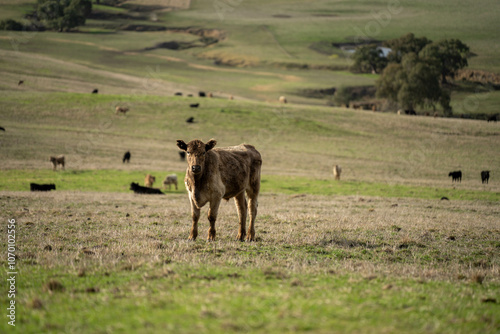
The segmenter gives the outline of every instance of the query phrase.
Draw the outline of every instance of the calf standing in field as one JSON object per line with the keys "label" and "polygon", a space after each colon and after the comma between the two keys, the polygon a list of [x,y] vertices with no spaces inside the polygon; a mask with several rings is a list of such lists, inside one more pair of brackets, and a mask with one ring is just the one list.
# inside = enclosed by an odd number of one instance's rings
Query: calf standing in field
{"label": "calf standing in field", "polygon": [[484,183],[488,184],[489,179],[490,175],[488,174],[491,172],[487,171],[482,171],[481,174],[482,183],[484,184]]}
{"label": "calf standing in field", "polygon": [[61,155],[57,156],[50,156],[49,160],[50,160],[53,165],[53,170],[56,170],[57,166],[57,165],[61,165],[63,170],[65,167],[65,159],[64,155]]}
{"label": "calf standing in field", "polygon": [[340,177],[342,170],[341,166],[338,165],[334,165],[333,168],[333,173],[335,180],[340,180]]}
{"label": "calf standing in field", "polygon": [[[205,144],[200,140],[193,140],[186,144],[183,140],[177,140],[177,146],[187,153],[188,168],[186,172],[185,183],[191,204],[192,226],[189,240],[196,240],[198,233],[198,222],[200,215],[200,209],[209,202],[208,218],[210,225],[208,232],[208,240],[215,240],[216,235],[215,224],[220,203],[222,199],[228,200],[234,196],[239,218],[239,231],[237,239],[251,241],[255,241],[255,231],[254,227],[258,203],[258,196],[260,189],[260,178],[262,161],[260,153],[252,146],[243,144],[236,146],[224,148],[214,148],[216,141],[212,139]],[[246,229],[246,220],[248,208],[250,209],[250,223],[247,236]],[[245,195],[245,191],[249,200],[248,205]]]}

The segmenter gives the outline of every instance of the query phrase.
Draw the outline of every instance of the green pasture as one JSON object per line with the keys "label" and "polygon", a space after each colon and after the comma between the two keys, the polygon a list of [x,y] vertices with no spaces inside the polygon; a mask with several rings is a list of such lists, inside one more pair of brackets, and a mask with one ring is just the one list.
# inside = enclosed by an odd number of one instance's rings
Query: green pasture
{"label": "green pasture", "polygon": [[[472,200],[500,201],[500,193],[484,190],[457,189],[454,187],[442,188],[373,182],[347,181],[337,182],[332,179],[317,179],[313,178],[273,175],[262,175],[261,189],[262,193],[280,193],[300,196],[304,194],[334,196],[369,196],[393,198],[408,198],[439,199],[446,197],[451,200]],[[29,191],[31,183],[47,184],[52,183],[56,185],[57,190],[66,191],[111,192],[130,192],[130,183],[134,182],[143,185],[145,175],[150,174],[157,177],[157,183],[153,186],[162,188],[162,181],[166,175],[174,174],[172,171],[137,171],[115,170],[68,170],[62,171],[38,170],[0,170],[0,191]],[[177,173],[179,182],[179,188],[161,189],[166,193],[185,193],[183,182],[184,173]]]}

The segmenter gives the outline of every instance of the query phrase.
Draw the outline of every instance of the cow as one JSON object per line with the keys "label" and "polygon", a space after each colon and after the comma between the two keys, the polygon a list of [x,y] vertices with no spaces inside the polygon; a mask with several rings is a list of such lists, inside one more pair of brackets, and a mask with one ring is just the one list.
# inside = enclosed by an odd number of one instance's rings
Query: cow
{"label": "cow", "polygon": [[285,104],[287,103],[287,100],[285,96],[280,96],[279,98],[279,102]]}
{"label": "cow", "polygon": [[152,187],[154,183],[156,180],[155,176],[153,176],[149,174],[147,174],[145,178],[145,181],[144,182],[146,187]]}
{"label": "cow", "polygon": [[0,130],[5,132],[6,131],[5,128],[0,126]]}
{"label": "cow", "polygon": [[206,97],[206,93],[202,91],[201,90],[198,94],[199,97]]}
{"label": "cow", "polygon": [[188,123],[194,123],[194,117],[190,117],[185,121]]}
{"label": "cow", "polygon": [[337,165],[334,165],[333,168],[333,173],[335,180],[340,180],[340,178],[342,170],[341,166]]}
{"label": "cow", "polygon": [[45,191],[56,190],[56,188],[55,184],[44,184],[30,183],[30,191],[34,192],[35,191]]}
{"label": "cow", "polygon": [[185,160],[186,156],[186,152],[184,151],[179,151],[180,160],[183,161]]}
{"label": "cow", "polygon": [[92,94],[98,94],[98,89],[94,89],[92,92]]}
{"label": "cow", "polygon": [[490,122],[497,122],[497,115],[492,115],[491,117],[490,115],[487,119],[488,124]]}
{"label": "cow", "polygon": [[209,92],[211,93],[207,93],[209,94],[207,95],[209,98],[213,98],[213,93]]}
{"label": "cow", "polygon": [[55,157],[54,156],[50,156],[49,160],[52,162],[53,166],[53,170],[55,170],[57,169],[57,165],[61,165],[63,170],[64,168],[65,170],[65,159],[64,155],[60,155]]}
{"label": "cow", "polygon": [[183,95],[182,92],[177,92],[173,95],[176,96],[182,96]]}
{"label": "cow", "polygon": [[[177,146],[187,153],[187,161],[188,165],[185,178],[185,183],[191,206],[192,225],[189,240],[196,240],[198,233],[198,222],[200,215],[200,209],[209,202],[208,219],[210,223],[207,240],[211,241],[215,240],[216,234],[215,224],[221,199],[229,200],[234,197],[239,219],[239,229],[237,240],[255,241],[255,221],[257,212],[262,160],[260,153],[251,145],[243,144],[236,146],[224,148],[214,148],[217,143],[214,138],[205,143],[200,140],[196,139],[186,144],[183,140],[177,140]],[[250,215],[248,233],[246,229],[246,219],[248,210]],[[248,205],[246,200],[245,192],[248,198]]]}
{"label": "cow", "polygon": [[491,172],[487,171],[482,171],[481,174],[482,183],[484,184],[484,183],[488,184],[490,175],[488,174]]}
{"label": "cow", "polygon": [[123,163],[127,162],[128,164],[130,161],[131,155],[130,151],[127,151],[124,155],[122,161]]}
{"label": "cow", "polygon": [[198,103],[194,103],[196,104],[190,104],[190,107],[193,108],[198,108],[200,104]]}
{"label": "cow", "polygon": [[129,108],[126,107],[116,106],[115,110],[115,114],[123,113],[124,114],[129,111]]}
{"label": "cow", "polygon": [[19,86],[23,84],[24,84],[24,80],[19,80],[18,85]]}
{"label": "cow", "polygon": [[141,186],[137,183],[131,183],[130,190],[132,190],[135,192],[133,193],[142,194],[158,194],[165,195],[161,191],[160,189],[154,188],[145,187]]}
{"label": "cow", "polygon": [[462,172],[460,171],[452,171],[454,172],[450,172],[448,176],[451,177],[452,177],[452,182],[459,182],[461,183],[462,176]]}
{"label": "cow", "polygon": [[163,182],[163,187],[166,188],[167,184],[169,187],[169,191],[171,188],[172,183],[174,185],[176,190],[178,190],[178,179],[176,174],[170,174],[172,175],[167,175]]}

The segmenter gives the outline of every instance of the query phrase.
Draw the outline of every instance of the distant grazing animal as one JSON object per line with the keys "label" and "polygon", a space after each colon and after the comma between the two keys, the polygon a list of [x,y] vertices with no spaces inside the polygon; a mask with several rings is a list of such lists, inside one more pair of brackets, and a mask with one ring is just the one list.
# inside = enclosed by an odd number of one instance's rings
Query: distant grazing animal
{"label": "distant grazing animal", "polygon": [[185,121],[188,123],[194,123],[194,117],[190,117]]}
{"label": "distant grazing animal", "polygon": [[188,97],[193,97],[193,94],[188,94]]}
{"label": "distant grazing animal", "polygon": [[135,192],[133,193],[142,194],[159,194],[163,195],[163,193],[160,189],[154,188],[145,187],[141,186],[137,183],[131,183],[130,190],[132,190]]}
{"label": "distant grazing animal", "polygon": [[285,96],[280,96],[279,98],[279,102],[285,104],[287,103],[287,100]]}
{"label": "distant grazing animal", "polygon": [[416,115],[416,112],[413,110],[405,110],[405,112],[404,110],[405,114],[410,115]]}
{"label": "distant grazing animal", "polygon": [[144,182],[146,187],[152,187],[154,183],[156,180],[155,176],[153,176],[149,174],[147,174],[145,178],[145,181]]}
{"label": "distant grazing animal", "polygon": [[5,132],[6,131],[4,127],[0,127],[0,130]]}
{"label": "distant grazing animal", "polygon": [[98,93],[98,89],[94,89],[92,92],[92,94],[97,94]]}
{"label": "distant grazing animal", "polygon": [[336,165],[334,166],[333,167],[333,173],[335,180],[340,180],[340,178],[342,170],[341,166],[337,165]]}
{"label": "distant grazing animal", "polygon": [[21,80],[18,82],[18,86],[22,85],[24,82],[25,81]]}
{"label": "distant grazing animal", "polygon": [[55,157],[54,156],[50,156],[49,160],[52,162],[53,166],[53,170],[55,170],[57,169],[57,165],[61,165],[63,170],[65,167],[65,157],[64,155],[60,155]]}
{"label": "distant grazing animal", "polygon": [[206,93],[201,91],[198,93],[199,97],[206,97]]}
{"label": "distant grazing animal", "polygon": [[186,157],[186,152],[184,151],[179,151],[179,155],[181,160],[184,161]]}
{"label": "distant grazing animal", "polygon": [[490,175],[488,174],[491,172],[487,171],[482,171],[481,174],[482,183],[484,184],[484,183],[488,184]]}
{"label": "distant grazing animal", "polygon": [[[186,172],[185,183],[191,205],[192,227],[189,240],[196,240],[198,233],[198,222],[200,215],[200,209],[209,202],[208,218],[210,225],[208,232],[208,240],[215,240],[216,234],[215,225],[220,203],[222,199],[228,200],[234,196],[239,218],[239,232],[236,239],[251,241],[255,241],[255,222],[257,211],[261,172],[262,159],[260,154],[253,146],[244,144],[225,148],[215,148],[216,140],[212,139],[205,144],[200,140],[193,140],[186,144],[183,140],[177,140],[177,146],[182,150],[187,152],[187,158],[188,166]],[[248,209],[250,213],[250,223],[247,236],[246,221]],[[245,191],[248,198],[248,206],[245,196]]]}
{"label": "distant grazing animal", "polygon": [[129,163],[130,161],[131,155],[130,151],[127,151],[124,155],[122,160],[124,164],[125,162]]}
{"label": "distant grazing animal", "polygon": [[210,98],[213,98],[213,93],[208,93],[208,95],[206,95]]}
{"label": "distant grazing animal", "polygon": [[403,112],[401,109],[397,111],[397,115],[401,115]]}
{"label": "distant grazing animal", "polygon": [[229,100],[233,100],[234,98],[231,94],[229,97]]}
{"label": "distant grazing animal", "polygon": [[129,108],[127,107],[116,106],[115,110],[115,114],[117,114],[121,113],[126,114],[127,111],[129,111]]}
{"label": "distant grazing animal", "polygon": [[32,192],[37,191],[45,191],[56,190],[56,188],[55,184],[44,184],[30,183],[30,189]]}
{"label": "distant grazing animal", "polygon": [[177,96],[181,96],[184,94],[181,92],[177,92],[173,95]]}
{"label": "distant grazing animal", "polygon": [[193,108],[198,108],[200,104],[198,103],[194,103],[196,104],[190,104],[190,107]]}
{"label": "distant grazing animal", "polygon": [[163,182],[163,186],[165,189],[168,184],[170,191],[171,187],[172,184],[175,185],[175,189],[178,190],[178,179],[176,174],[172,174],[167,176],[166,177]]}
{"label": "distant grazing animal", "polygon": [[448,200],[450,199],[444,196],[440,198],[442,199],[440,200]]}
{"label": "distant grazing animal", "polygon": [[462,172],[460,171],[452,171],[454,172],[450,172],[448,176],[451,177],[452,177],[452,182],[459,182],[461,183],[462,176]]}
{"label": "distant grazing animal", "polygon": [[497,122],[497,115],[491,115],[493,116],[489,116],[487,120],[488,124],[490,122]]}

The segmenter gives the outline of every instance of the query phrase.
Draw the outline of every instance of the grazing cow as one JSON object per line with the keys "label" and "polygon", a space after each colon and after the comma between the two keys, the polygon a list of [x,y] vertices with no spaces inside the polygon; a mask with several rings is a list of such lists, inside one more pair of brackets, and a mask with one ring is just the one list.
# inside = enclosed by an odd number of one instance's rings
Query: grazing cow
{"label": "grazing cow", "polygon": [[115,110],[115,114],[117,114],[121,113],[126,114],[127,111],[129,111],[129,108],[127,107],[116,106]]}
{"label": "grazing cow", "polygon": [[340,178],[342,170],[341,166],[337,165],[336,165],[334,166],[333,167],[333,173],[335,180],[340,180]]}
{"label": "grazing cow", "polygon": [[231,94],[229,97],[229,100],[233,100],[234,98]]}
{"label": "grazing cow", "polygon": [[152,187],[154,183],[156,180],[155,176],[153,176],[149,174],[147,174],[145,178],[145,181],[144,182],[146,187]]}
{"label": "grazing cow", "polygon": [[280,96],[279,98],[279,102],[285,104],[287,103],[287,100],[285,96]]}
{"label": "grazing cow", "polygon": [[18,86],[22,85],[24,82],[25,81],[21,80],[18,82]]}
{"label": "grazing cow", "polygon": [[190,117],[185,121],[188,123],[194,123],[194,117]]}
{"label": "grazing cow", "polygon": [[491,115],[493,116],[489,116],[487,120],[488,124],[490,122],[497,122],[497,116],[495,115]]}
{"label": "grazing cow", "polygon": [[124,155],[122,160],[124,164],[125,162],[129,163],[130,162],[131,154],[128,150]]}
{"label": "grazing cow", "polygon": [[98,93],[98,89],[94,89],[92,92],[92,94],[97,94]]}
{"label": "grazing cow", "polygon": [[198,108],[200,104],[198,103],[194,103],[196,104],[190,104],[190,107],[193,108]]}
{"label": "grazing cow", "polygon": [[30,183],[30,189],[32,192],[37,191],[45,191],[56,190],[56,188],[55,184],[44,184]]}
{"label": "grazing cow", "polygon": [[[188,166],[186,171],[185,184],[191,204],[192,227],[189,240],[196,240],[198,233],[198,222],[200,215],[200,209],[209,202],[208,218],[210,225],[208,232],[208,240],[215,240],[216,235],[215,224],[221,199],[228,200],[234,196],[239,218],[239,232],[236,239],[251,241],[255,241],[255,221],[257,213],[258,199],[262,161],[260,153],[253,146],[244,144],[225,148],[215,148],[216,140],[212,139],[205,144],[200,140],[193,140],[186,144],[183,140],[178,140],[177,145],[180,149],[187,152],[187,158]],[[246,225],[246,216],[249,208],[250,223],[247,236]],[[249,200],[248,205],[245,196],[245,191]]]}
{"label": "grazing cow", "polygon": [[180,160],[183,161],[185,160],[186,156],[186,152],[184,151],[179,151]]}
{"label": "grazing cow", "polygon": [[60,155],[55,157],[54,156],[50,156],[49,160],[52,162],[53,166],[53,170],[55,170],[57,169],[57,165],[61,165],[63,170],[64,168],[65,170],[65,159],[64,155]]}
{"label": "grazing cow", "polygon": [[459,182],[461,183],[462,176],[462,172],[460,171],[454,171],[449,173],[449,177],[452,177],[452,182]]}
{"label": "grazing cow", "polygon": [[5,132],[6,131],[4,127],[0,127],[0,130]]}
{"label": "grazing cow", "polygon": [[481,174],[482,183],[484,184],[484,183],[488,184],[490,175],[488,174],[491,172],[487,171],[482,171]]}
{"label": "grazing cow", "polygon": [[145,187],[141,186],[137,183],[131,183],[130,190],[132,190],[135,192],[133,193],[142,194],[159,194],[163,195],[163,193],[160,189],[154,188]]}
{"label": "grazing cow", "polygon": [[209,94],[207,95],[209,98],[213,98],[213,93],[209,92],[211,93],[207,93]]}
{"label": "grazing cow", "polygon": [[167,176],[166,177],[163,182],[163,186],[165,189],[168,184],[170,191],[171,187],[172,184],[175,185],[175,189],[178,190],[178,179],[176,174],[172,174]]}
{"label": "grazing cow", "polygon": [[201,91],[198,93],[199,97],[206,97],[206,93]]}
{"label": "grazing cow", "polygon": [[177,92],[173,95],[176,96],[182,96],[183,95],[182,92]]}

